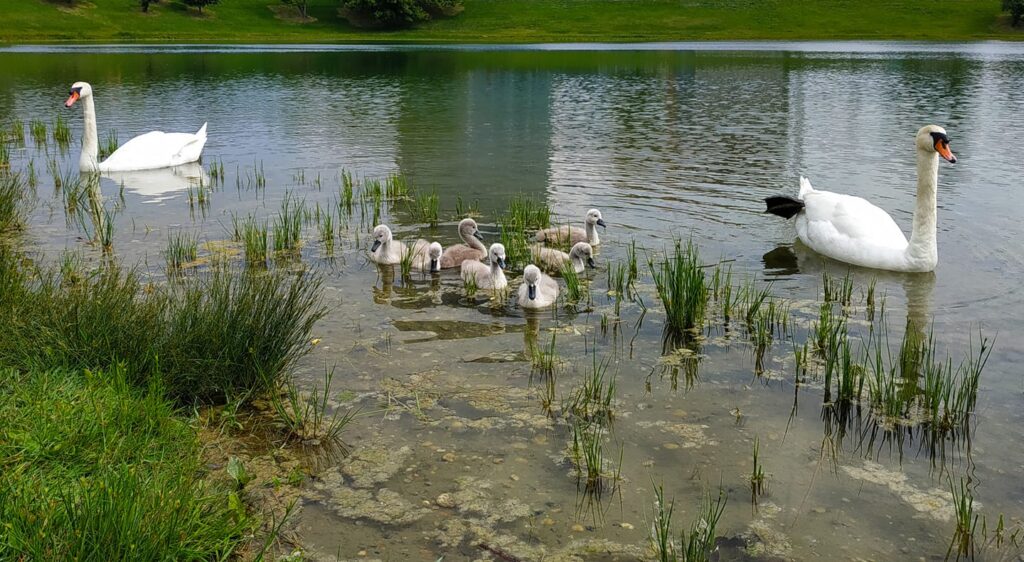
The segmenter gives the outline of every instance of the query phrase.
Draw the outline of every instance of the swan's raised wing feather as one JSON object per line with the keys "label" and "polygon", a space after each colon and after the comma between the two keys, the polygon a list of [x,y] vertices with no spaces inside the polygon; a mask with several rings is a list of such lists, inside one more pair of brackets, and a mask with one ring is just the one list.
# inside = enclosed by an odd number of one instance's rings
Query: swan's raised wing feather
{"label": "swan's raised wing feather", "polygon": [[102,171],[128,171],[160,168],[192,162],[198,159],[206,140],[205,133],[201,136],[187,133],[166,133],[159,131],[153,131],[130,139],[99,165]]}

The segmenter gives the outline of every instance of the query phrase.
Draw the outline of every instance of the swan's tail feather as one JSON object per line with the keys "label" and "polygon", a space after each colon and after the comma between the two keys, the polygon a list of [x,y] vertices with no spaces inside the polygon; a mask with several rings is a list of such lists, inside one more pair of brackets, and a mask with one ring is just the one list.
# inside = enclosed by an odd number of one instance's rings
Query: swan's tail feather
{"label": "swan's tail feather", "polygon": [[766,212],[788,219],[793,217],[804,209],[804,202],[789,197],[781,196],[774,196],[765,199],[766,205]]}
{"label": "swan's tail feather", "polygon": [[201,138],[205,140],[207,133],[207,123],[204,122],[203,126],[197,131],[196,136]]}
{"label": "swan's tail feather", "polygon": [[808,178],[801,176],[800,181],[800,188],[798,196],[802,199],[807,194],[814,191],[814,189],[811,184]]}

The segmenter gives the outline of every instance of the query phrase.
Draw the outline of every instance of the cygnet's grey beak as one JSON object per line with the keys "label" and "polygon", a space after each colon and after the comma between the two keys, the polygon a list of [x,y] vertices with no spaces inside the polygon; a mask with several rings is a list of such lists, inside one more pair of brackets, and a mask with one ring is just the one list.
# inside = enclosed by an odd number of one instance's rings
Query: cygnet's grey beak
{"label": "cygnet's grey beak", "polygon": [[371,247],[371,253],[374,252],[381,246],[382,242],[379,240],[375,240]]}
{"label": "cygnet's grey beak", "polygon": [[587,260],[587,264],[591,269],[596,268],[596,264],[593,258],[594,257],[588,257]]}
{"label": "cygnet's grey beak", "polygon": [[473,232],[473,236],[478,239],[478,240],[483,241],[484,239],[482,235],[479,231],[480,230],[477,230]]}
{"label": "cygnet's grey beak", "polygon": [[437,259],[431,259],[430,266],[430,272],[432,273],[436,273],[440,271],[439,260]]}
{"label": "cygnet's grey beak", "polygon": [[532,284],[528,285],[528,296],[530,300],[535,300],[537,291],[536,285]]}
{"label": "cygnet's grey beak", "polygon": [[602,219],[598,219],[596,224],[602,227],[606,227],[607,226],[604,220]]}
{"label": "cygnet's grey beak", "polygon": [[497,257],[496,261],[498,265],[501,269],[505,269],[506,267],[506,262],[504,258],[502,257]]}

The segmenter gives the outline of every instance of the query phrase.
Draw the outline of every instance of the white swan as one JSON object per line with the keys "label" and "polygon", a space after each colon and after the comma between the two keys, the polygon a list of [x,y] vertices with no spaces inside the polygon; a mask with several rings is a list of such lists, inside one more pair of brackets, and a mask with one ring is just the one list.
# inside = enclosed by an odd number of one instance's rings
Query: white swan
{"label": "white swan", "polygon": [[568,253],[552,248],[543,247],[540,243],[531,245],[530,249],[533,259],[547,270],[556,273],[560,273],[565,265],[571,262],[576,273],[582,273],[587,265],[592,268],[596,267],[593,257],[593,248],[586,242],[579,242],[574,245]]}
{"label": "white swan", "polygon": [[373,233],[374,241],[370,250],[370,257],[371,261],[383,265],[392,265],[400,263],[406,251],[406,246],[402,242],[393,240],[392,232],[388,226],[384,225],[379,225],[374,228]]}
{"label": "white swan", "polygon": [[76,82],[71,86],[70,96],[64,105],[70,109],[79,99],[83,101],[85,122],[82,141],[82,150],[79,164],[81,172],[116,172],[146,170],[175,166],[197,161],[200,157],[207,139],[205,122],[196,134],[180,133],[167,133],[155,131],[136,136],[121,146],[104,161],[99,163],[98,154],[98,141],[95,109],[91,85],[85,82]]}
{"label": "white swan", "polygon": [[456,244],[449,247],[443,253],[440,264],[441,268],[445,269],[457,267],[467,260],[479,261],[488,255],[487,249],[482,242],[483,238],[479,231],[476,221],[471,218],[461,220],[458,226],[458,233],[465,244]]}
{"label": "white swan", "polygon": [[503,271],[506,255],[504,245],[495,242],[490,248],[488,253],[489,259],[489,266],[478,261],[468,260],[461,263],[461,278],[467,282],[474,282],[478,289],[500,290],[507,288],[507,280]]}
{"label": "white swan", "polygon": [[585,216],[585,228],[565,226],[555,227],[539,230],[535,236],[536,241],[540,242],[557,244],[568,243],[574,244],[580,242],[587,242],[593,246],[599,245],[600,241],[596,226],[607,227],[603,220],[601,212],[597,209],[590,209]]}
{"label": "white swan", "polygon": [[519,287],[518,300],[520,307],[528,309],[544,308],[553,305],[557,300],[559,293],[559,287],[557,282],[549,276],[543,274],[536,265],[530,264],[524,270],[524,283]]}
{"label": "white swan", "polygon": [[906,272],[928,272],[934,270],[938,261],[936,235],[936,195],[939,155],[951,163],[958,161],[949,148],[949,139],[944,129],[933,124],[920,129],[916,136],[918,186],[911,235],[909,242],[900,228],[886,212],[861,198],[842,194],[815,190],[807,179],[802,177],[798,200],[787,197],[771,197],[766,199],[767,211],[785,218],[796,216],[796,229],[799,239],[811,249],[834,259],[864,267]]}
{"label": "white swan", "polygon": [[441,244],[437,242],[429,242],[423,239],[418,239],[409,250],[413,253],[411,265],[413,269],[426,272],[435,273],[440,271],[440,261],[443,251]]}

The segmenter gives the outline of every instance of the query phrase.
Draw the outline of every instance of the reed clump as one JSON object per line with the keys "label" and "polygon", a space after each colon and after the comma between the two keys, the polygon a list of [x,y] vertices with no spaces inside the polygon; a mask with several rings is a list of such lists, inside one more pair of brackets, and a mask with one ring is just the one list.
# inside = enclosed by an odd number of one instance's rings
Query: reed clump
{"label": "reed clump", "polygon": [[20,174],[0,173],[0,233],[22,229],[25,224],[25,211],[24,204],[25,188]]}
{"label": "reed clump", "polygon": [[309,334],[315,322],[324,315],[319,279],[308,275],[266,274],[216,270],[207,274],[184,278],[163,288],[144,287],[136,275],[112,263],[80,277],[76,284],[64,283],[57,269],[28,274],[12,251],[0,251],[0,281],[6,306],[0,309],[0,319],[7,328],[0,335],[0,366],[46,369],[61,368],[102,368],[122,364],[128,380],[142,389],[159,380],[168,397],[180,403],[220,403],[230,398],[267,390],[268,381],[279,380],[293,363],[309,349]]}
{"label": "reed clump", "polygon": [[724,491],[720,487],[717,498],[713,498],[709,491],[704,491],[697,513],[688,530],[683,528],[679,534],[679,538],[674,537],[672,520],[674,509],[674,500],[665,501],[663,486],[657,485],[655,489],[655,503],[653,509],[653,520],[649,540],[658,562],[708,562],[715,545],[717,525],[724,511],[727,501]]}
{"label": "reed clump", "polygon": [[705,273],[700,263],[698,250],[691,240],[684,245],[680,240],[676,240],[670,253],[660,263],[648,256],[648,265],[667,316],[667,326],[676,333],[683,333],[702,328],[707,310],[708,303],[711,293],[705,279]]}

